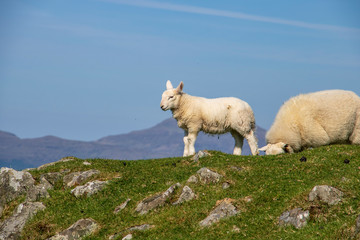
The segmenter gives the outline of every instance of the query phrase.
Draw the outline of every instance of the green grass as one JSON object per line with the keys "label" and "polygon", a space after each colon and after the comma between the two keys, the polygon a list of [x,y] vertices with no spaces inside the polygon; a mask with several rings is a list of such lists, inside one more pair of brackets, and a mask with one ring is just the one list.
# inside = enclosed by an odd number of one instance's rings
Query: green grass
{"label": "green grass", "polygon": [[[78,159],[74,161],[56,164],[40,171],[30,171],[36,179],[43,173],[69,169],[73,171],[83,171],[96,168],[102,173],[92,179],[110,180],[109,185],[102,191],[90,197],[75,198],[70,192],[71,189],[57,183],[54,190],[50,191],[51,198],[43,199],[46,209],[38,213],[26,226],[21,239],[45,239],[67,228],[81,218],[93,218],[101,226],[100,230],[85,239],[107,239],[110,235],[124,231],[122,237],[127,234],[126,229],[132,226],[148,223],[156,227],[142,232],[133,232],[134,239],[331,239],[350,239],[353,233],[356,218],[360,213],[360,146],[334,145],[304,151],[300,153],[272,156],[235,156],[217,152],[211,152],[212,156],[200,159],[199,163],[195,163],[189,158],[173,158],[131,161],[123,161],[96,159],[85,159],[93,165],[87,166],[82,164],[84,160]],[[178,182],[186,186],[186,180],[202,167],[207,167],[225,176],[218,184],[189,184],[197,196],[195,200],[176,206],[171,205],[180,194],[181,188],[177,190],[175,196],[164,206],[154,210],[145,215],[139,215],[134,210],[138,202],[151,195],[164,191],[171,185]],[[235,199],[234,205],[241,211],[238,215],[223,220],[207,228],[200,228],[198,223],[208,215],[218,201],[225,198]],[[313,186],[323,184],[330,185],[346,193],[341,204],[331,207],[319,202],[308,202],[307,197]],[[285,211],[296,207],[310,210],[311,216],[307,226],[302,229],[296,229],[292,226],[278,227],[278,218]],[[113,210],[128,198],[132,198],[128,206],[117,215],[113,214]],[[230,188],[223,190],[221,185],[225,180],[231,183]],[[241,167],[243,171],[236,171],[231,166]],[[307,158],[307,162],[299,162],[302,156]],[[252,201],[246,202],[245,197],[251,197]],[[232,231],[235,225],[241,231]],[[349,159],[351,163],[345,164],[344,159]]]}

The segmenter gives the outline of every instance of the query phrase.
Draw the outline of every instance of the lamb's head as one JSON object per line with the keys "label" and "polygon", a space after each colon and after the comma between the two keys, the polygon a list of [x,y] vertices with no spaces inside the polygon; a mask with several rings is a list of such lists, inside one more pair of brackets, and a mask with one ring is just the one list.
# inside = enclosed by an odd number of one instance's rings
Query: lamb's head
{"label": "lamb's head", "polygon": [[268,144],[265,146],[259,149],[259,151],[263,151],[267,154],[265,155],[275,155],[283,153],[292,153],[294,152],[292,147],[288,144],[286,144],[282,142],[277,142],[279,143],[272,144]]}
{"label": "lamb's head", "polygon": [[175,109],[179,106],[179,102],[182,94],[183,84],[183,82],[181,82],[177,88],[173,88],[172,84],[171,83],[169,79],[166,84],[166,88],[168,89],[163,92],[161,101],[160,106],[163,111],[172,110],[170,109]]}

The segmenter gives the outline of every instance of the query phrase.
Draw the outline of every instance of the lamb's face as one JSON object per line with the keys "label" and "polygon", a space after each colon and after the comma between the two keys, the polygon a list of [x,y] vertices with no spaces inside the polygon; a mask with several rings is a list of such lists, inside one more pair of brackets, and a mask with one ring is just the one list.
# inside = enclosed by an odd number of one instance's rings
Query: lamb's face
{"label": "lamb's face", "polygon": [[175,89],[171,89],[163,92],[162,96],[162,100],[161,101],[160,106],[163,111],[168,111],[166,110],[177,108],[178,103],[179,95],[176,91]]}
{"label": "lamb's face", "polygon": [[182,81],[176,89],[174,89],[170,81],[168,80],[166,84],[167,90],[164,91],[162,95],[162,99],[160,103],[160,106],[163,111],[165,111],[177,108],[179,104],[179,99],[180,99],[183,87],[183,83]]}
{"label": "lamb's face", "polygon": [[293,150],[290,145],[280,142],[279,143],[271,144],[269,144],[259,149],[259,151],[263,151],[267,154],[265,155],[277,155],[283,153],[292,153],[293,151]]}

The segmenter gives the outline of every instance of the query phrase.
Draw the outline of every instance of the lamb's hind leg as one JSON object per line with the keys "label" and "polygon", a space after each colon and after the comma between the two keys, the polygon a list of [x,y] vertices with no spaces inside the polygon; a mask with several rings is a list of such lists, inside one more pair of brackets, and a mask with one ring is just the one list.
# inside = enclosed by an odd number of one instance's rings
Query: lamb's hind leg
{"label": "lamb's hind leg", "polygon": [[252,155],[258,155],[259,153],[258,148],[257,139],[255,135],[253,130],[252,131],[251,129],[249,133],[245,135],[246,140],[247,139]]}
{"label": "lamb's hind leg", "polygon": [[237,132],[236,131],[232,131],[231,134],[235,140],[235,144],[233,154],[236,155],[241,155],[243,145],[243,141],[244,137]]}

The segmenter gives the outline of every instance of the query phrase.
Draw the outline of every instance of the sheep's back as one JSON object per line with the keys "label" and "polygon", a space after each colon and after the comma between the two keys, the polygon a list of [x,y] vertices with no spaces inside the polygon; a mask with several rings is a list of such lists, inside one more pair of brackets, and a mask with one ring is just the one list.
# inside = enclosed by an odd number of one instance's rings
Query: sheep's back
{"label": "sheep's back", "polygon": [[[360,99],[357,95],[350,91],[338,90],[327,90],[318,92],[300,95],[292,98],[285,103],[280,109],[276,117],[273,125],[267,134],[267,138],[274,138],[275,135],[286,135],[288,130],[294,132],[298,131],[301,138],[308,142],[312,142],[312,138],[322,137],[320,136],[325,132],[330,140],[330,143],[347,141],[353,130],[355,124],[357,113],[360,108]],[[277,133],[274,131],[280,131]]]}
{"label": "sheep's back", "polygon": [[203,98],[203,102],[201,112],[201,116],[203,124],[202,125],[202,131],[209,133],[216,134],[228,132],[232,129],[232,126],[237,119],[239,119],[239,113],[244,112],[249,109],[251,110],[250,106],[244,101],[240,99],[231,97],[224,97],[226,98],[204,99]]}

